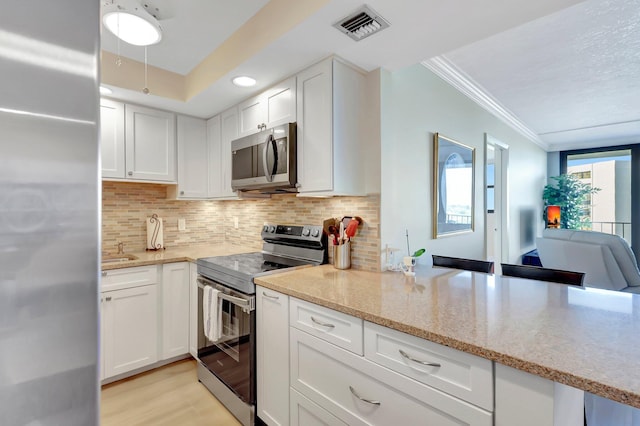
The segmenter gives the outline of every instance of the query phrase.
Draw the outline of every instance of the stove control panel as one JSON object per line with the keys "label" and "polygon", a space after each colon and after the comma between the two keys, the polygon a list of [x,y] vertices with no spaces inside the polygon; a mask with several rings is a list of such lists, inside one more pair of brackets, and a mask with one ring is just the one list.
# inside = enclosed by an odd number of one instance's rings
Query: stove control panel
{"label": "stove control panel", "polygon": [[277,239],[296,239],[303,240],[320,241],[322,237],[322,227],[313,225],[279,225],[265,224],[262,229],[262,237],[270,240]]}

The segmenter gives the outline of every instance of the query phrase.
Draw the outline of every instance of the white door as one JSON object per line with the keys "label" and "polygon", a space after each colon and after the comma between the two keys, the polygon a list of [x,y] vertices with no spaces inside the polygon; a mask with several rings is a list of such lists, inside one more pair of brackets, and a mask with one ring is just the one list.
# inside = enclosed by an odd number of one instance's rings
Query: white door
{"label": "white door", "polygon": [[288,349],[289,341],[289,300],[288,296],[256,286],[256,361],[257,401],[258,416],[269,425],[277,425],[284,426],[289,424],[289,353]]}
{"label": "white door", "polygon": [[[495,274],[501,274],[500,262],[507,262],[509,258],[508,235],[508,221],[509,213],[507,196],[508,180],[508,145],[485,133],[486,139],[486,150],[487,188],[486,200],[487,204],[485,227],[487,259],[496,261]],[[493,212],[489,211],[493,203]],[[490,172],[494,175],[491,180]]]}
{"label": "white door", "polygon": [[189,329],[190,319],[189,315],[190,305],[189,271],[189,264],[186,262],[163,264],[162,283],[162,359],[167,359],[188,353],[189,351]]}
{"label": "white door", "polygon": [[100,122],[101,137],[100,141],[101,153],[101,166],[103,178],[125,178],[125,128],[125,108],[123,103],[102,99],[100,101]]}
{"label": "white door", "polygon": [[137,106],[127,105],[125,109],[126,119],[126,138],[125,142],[126,150],[126,162],[127,178],[134,179],[176,182],[175,164],[176,154],[175,114]]}
{"label": "white door", "polygon": [[202,119],[184,116],[177,116],[178,176],[178,197],[183,198],[206,198],[208,195],[208,158],[207,135],[207,122]]}
{"label": "white door", "polygon": [[158,359],[157,285],[148,285],[128,289],[103,292],[103,305],[104,333],[102,341],[104,347],[104,377],[107,378],[155,363]]}

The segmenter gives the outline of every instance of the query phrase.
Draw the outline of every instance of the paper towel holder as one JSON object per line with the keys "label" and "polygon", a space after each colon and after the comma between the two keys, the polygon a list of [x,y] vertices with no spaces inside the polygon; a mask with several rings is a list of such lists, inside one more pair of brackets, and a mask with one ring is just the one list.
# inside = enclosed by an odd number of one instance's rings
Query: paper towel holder
{"label": "paper towel holder", "polygon": [[163,242],[162,221],[157,214],[152,214],[152,216],[148,219],[148,223],[151,227],[151,230],[149,226],[147,230],[148,236],[148,246],[146,250],[150,250],[155,251],[164,249]]}

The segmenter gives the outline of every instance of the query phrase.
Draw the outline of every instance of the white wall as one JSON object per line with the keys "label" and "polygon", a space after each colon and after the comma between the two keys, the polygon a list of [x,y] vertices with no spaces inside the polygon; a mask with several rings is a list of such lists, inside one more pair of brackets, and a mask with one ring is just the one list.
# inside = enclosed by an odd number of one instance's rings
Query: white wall
{"label": "white wall", "polygon": [[[500,121],[422,66],[415,65],[393,73],[381,72],[381,245],[402,249],[401,254],[406,254],[405,228],[409,231],[411,251],[424,247],[429,255],[433,253],[481,259],[485,257],[484,134],[488,134],[509,146],[509,262],[517,262],[522,254],[534,247],[535,240],[522,245],[526,226],[533,226],[535,236],[542,230],[542,190],[546,182],[547,156],[543,150]],[[434,239],[432,232],[432,165],[433,135],[436,131],[476,149],[474,232],[445,238]],[[533,211],[533,223],[521,223],[521,219],[531,215]],[[430,263],[430,256],[424,256],[419,263]]]}

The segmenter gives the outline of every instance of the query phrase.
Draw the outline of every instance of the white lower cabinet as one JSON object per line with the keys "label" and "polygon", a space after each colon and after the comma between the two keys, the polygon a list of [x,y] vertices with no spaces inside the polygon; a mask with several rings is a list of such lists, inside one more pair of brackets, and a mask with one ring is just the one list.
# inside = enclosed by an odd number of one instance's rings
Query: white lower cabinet
{"label": "white lower cabinet", "polygon": [[289,365],[289,297],[275,291],[256,286],[256,355],[257,409],[258,417],[271,426],[279,425],[283,426],[289,424],[289,377],[288,373]]}
{"label": "white lower cabinet", "polygon": [[167,359],[189,353],[189,322],[190,300],[189,277],[189,263],[185,262],[177,262],[162,265],[162,313],[161,318],[162,340],[162,348],[161,359]]}
{"label": "white lower cabinet", "polygon": [[189,353],[195,358],[197,358],[198,332],[198,293],[197,270],[197,263],[190,263],[189,266]]}
{"label": "white lower cabinet", "polygon": [[326,410],[322,408],[292,388],[291,387],[290,396],[290,402],[291,406],[290,415],[290,426],[347,426],[347,424],[331,414]]}
{"label": "white lower cabinet", "polygon": [[158,305],[157,284],[153,284],[118,290],[101,292],[102,320],[102,347],[104,378],[108,378],[155,363],[158,359]]}
{"label": "white lower cabinet", "polygon": [[489,412],[430,387],[403,376],[353,353],[344,350],[299,330],[291,328],[291,361],[290,374],[291,386],[296,390],[349,425],[433,424],[438,425],[493,425],[493,414]]}

